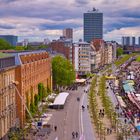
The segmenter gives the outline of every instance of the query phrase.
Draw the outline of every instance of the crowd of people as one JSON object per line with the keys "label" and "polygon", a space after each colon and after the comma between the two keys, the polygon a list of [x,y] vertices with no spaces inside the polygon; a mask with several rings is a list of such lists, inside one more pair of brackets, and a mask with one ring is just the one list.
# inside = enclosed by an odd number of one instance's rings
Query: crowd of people
{"label": "crowd of people", "polygon": [[[121,90],[121,94],[119,95],[123,95],[123,99],[126,105],[126,108],[123,109],[123,116],[124,114],[126,118],[131,120],[130,123],[132,123],[134,126],[135,120],[135,118],[138,118],[140,121],[140,102],[137,97],[136,94],[140,94],[140,62],[136,62],[134,59],[130,59],[132,60],[126,63],[128,64],[126,64],[121,67],[121,71],[125,72],[126,78],[125,76],[126,80],[132,80],[134,81],[134,86],[133,84],[134,90],[134,92],[133,93],[129,92],[131,93],[125,93],[125,91],[123,90]],[[131,79],[131,75],[133,72],[133,78]],[[127,79],[127,77],[130,77],[130,79]],[[131,95],[131,98],[129,98],[129,95]],[[120,81],[121,83],[124,81]],[[129,99],[133,98],[132,99],[132,100]],[[124,80],[123,78],[122,80]]]}

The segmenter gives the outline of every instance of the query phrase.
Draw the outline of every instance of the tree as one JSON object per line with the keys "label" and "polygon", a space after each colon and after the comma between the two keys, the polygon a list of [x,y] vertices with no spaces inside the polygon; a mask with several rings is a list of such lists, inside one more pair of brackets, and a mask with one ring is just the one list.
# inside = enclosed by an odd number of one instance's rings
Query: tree
{"label": "tree", "polygon": [[34,103],[36,107],[38,106],[39,98],[38,94],[37,96],[36,94],[34,97]]}
{"label": "tree", "polygon": [[123,53],[123,48],[117,48],[117,57],[122,55]]}
{"label": "tree", "polygon": [[61,86],[66,86],[72,84],[75,80],[75,72],[73,67],[69,60],[66,59],[61,56],[55,56],[52,60],[52,69],[53,79],[56,85]]}
{"label": "tree", "polygon": [[6,40],[2,39],[0,39],[0,50],[4,50],[13,49],[13,48]]}
{"label": "tree", "polygon": [[38,84],[38,90],[39,100],[40,102],[43,98],[43,84],[41,83]]}
{"label": "tree", "polygon": [[139,55],[136,59],[137,62],[140,62],[140,57]]}
{"label": "tree", "polygon": [[16,45],[15,50],[20,51],[26,50],[25,49],[25,47],[21,46],[17,46]]}
{"label": "tree", "polygon": [[46,45],[41,45],[40,44],[39,49],[45,49],[49,47]]}

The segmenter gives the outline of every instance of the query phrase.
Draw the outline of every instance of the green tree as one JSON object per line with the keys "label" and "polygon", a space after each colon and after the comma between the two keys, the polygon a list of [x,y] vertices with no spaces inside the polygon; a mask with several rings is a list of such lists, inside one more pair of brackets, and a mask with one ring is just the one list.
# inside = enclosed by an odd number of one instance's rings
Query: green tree
{"label": "green tree", "polygon": [[35,106],[37,106],[39,101],[39,97],[40,96],[36,95],[34,97],[34,102]]}
{"label": "green tree", "polygon": [[75,80],[75,72],[72,64],[66,59],[60,56],[55,56],[52,60],[52,67],[53,79],[56,85],[61,86],[66,86],[72,84]]}
{"label": "green tree", "polygon": [[2,39],[0,39],[0,50],[4,50],[13,49],[15,48],[11,46],[6,40]]}
{"label": "green tree", "polygon": [[123,53],[123,48],[117,48],[117,57],[122,55]]}
{"label": "green tree", "polygon": [[20,51],[26,50],[25,49],[25,47],[21,46],[17,46],[16,45],[15,50]]}
{"label": "green tree", "polygon": [[140,62],[140,57],[139,55],[136,59],[137,62]]}
{"label": "green tree", "polygon": [[46,45],[41,45],[40,44],[39,49],[45,49],[49,47]]}
{"label": "green tree", "polygon": [[43,98],[43,84],[41,83],[38,84],[38,90],[39,100],[40,102]]}

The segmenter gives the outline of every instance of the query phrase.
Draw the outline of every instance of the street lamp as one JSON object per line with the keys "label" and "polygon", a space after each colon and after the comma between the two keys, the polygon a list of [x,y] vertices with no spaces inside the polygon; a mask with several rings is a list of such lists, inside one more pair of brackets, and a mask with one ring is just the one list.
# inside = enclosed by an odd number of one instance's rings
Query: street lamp
{"label": "street lamp", "polygon": [[15,88],[17,93],[22,101],[22,105],[24,105],[26,110],[27,110],[28,113],[31,119],[35,126],[36,130],[38,130],[38,129],[34,120],[25,102],[23,98],[20,94],[19,89],[18,91],[17,85],[20,83],[17,81],[11,81]]}

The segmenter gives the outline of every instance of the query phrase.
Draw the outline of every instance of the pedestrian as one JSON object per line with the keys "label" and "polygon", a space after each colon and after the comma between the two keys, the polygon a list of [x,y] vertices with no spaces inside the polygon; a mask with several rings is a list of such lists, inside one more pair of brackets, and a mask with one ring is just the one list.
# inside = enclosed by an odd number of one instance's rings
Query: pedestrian
{"label": "pedestrian", "polygon": [[125,125],[127,123],[127,119],[125,117],[125,121],[124,119]]}
{"label": "pedestrian", "polygon": [[77,139],[78,137],[78,132],[75,133],[76,137]]}
{"label": "pedestrian", "polygon": [[108,127],[107,129],[107,134],[109,134],[109,130],[110,131]]}
{"label": "pedestrian", "polygon": [[89,105],[87,105],[87,109],[89,109]]}
{"label": "pedestrian", "polygon": [[112,129],[109,129],[110,133],[111,135],[112,133]]}
{"label": "pedestrian", "polygon": [[102,112],[102,116],[104,119],[104,112]]}
{"label": "pedestrian", "polygon": [[57,126],[54,126],[54,130],[57,131]]}
{"label": "pedestrian", "polygon": [[82,104],[82,110],[84,111],[85,108]]}
{"label": "pedestrian", "polygon": [[72,135],[73,140],[75,137],[75,132],[73,130]]}

